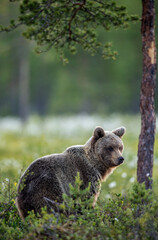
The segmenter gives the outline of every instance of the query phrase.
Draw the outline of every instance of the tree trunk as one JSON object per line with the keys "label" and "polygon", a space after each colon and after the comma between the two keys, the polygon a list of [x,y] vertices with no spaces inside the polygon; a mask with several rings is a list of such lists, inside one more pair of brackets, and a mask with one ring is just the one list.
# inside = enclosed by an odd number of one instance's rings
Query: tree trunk
{"label": "tree trunk", "polygon": [[19,115],[22,121],[25,122],[27,119],[29,115],[29,67],[28,50],[28,46],[26,40],[21,37],[19,43],[19,81]]}
{"label": "tree trunk", "polygon": [[145,182],[145,185],[147,189],[152,187],[153,158],[154,150],[155,131],[156,125],[154,99],[156,83],[156,57],[155,34],[155,15],[154,0],[142,0],[142,8],[143,6],[142,15],[142,24],[141,28],[142,40],[143,62],[143,73],[141,85],[140,100],[141,124],[141,132],[139,137],[138,154],[137,179],[139,183]]}

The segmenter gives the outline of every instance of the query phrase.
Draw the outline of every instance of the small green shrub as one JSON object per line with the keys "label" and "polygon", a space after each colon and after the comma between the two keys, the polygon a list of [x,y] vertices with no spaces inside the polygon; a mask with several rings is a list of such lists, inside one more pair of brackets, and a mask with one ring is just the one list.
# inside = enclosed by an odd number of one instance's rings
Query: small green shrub
{"label": "small green shrub", "polygon": [[144,184],[134,184],[132,190],[123,195],[119,194],[112,194],[111,198],[105,201],[98,200],[95,208],[92,207],[93,197],[89,198],[89,192],[90,184],[87,189],[82,190],[82,182],[78,174],[74,187],[70,184],[70,196],[63,195],[64,202],[59,205],[59,211],[55,213],[52,210],[52,214],[47,213],[46,209],[42,209],[42,217],[36,216],[32,211],[27,218],[23,222],[19,216],[15,204],[16,191],[15,181],[11,185],[11,181],[7,179],[1,184],[0,195],[0,240],[23,239],[79,239],[104,239],[108,240],[119,239],[127,239],[131,240],[135,239],[150,240],[158,239],[158,202],[154,192],[150,190],[146,190]]}

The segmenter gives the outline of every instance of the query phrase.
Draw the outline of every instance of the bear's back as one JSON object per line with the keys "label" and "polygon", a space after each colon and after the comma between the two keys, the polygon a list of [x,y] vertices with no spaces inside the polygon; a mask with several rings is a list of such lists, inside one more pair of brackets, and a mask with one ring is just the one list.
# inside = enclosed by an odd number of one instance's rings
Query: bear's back
{"label": "bear's back", "polygon": [[96,191],[96,184],[99,178],[98,172],[92,165],[87,157],[83,146],[74,146],[67,149],[64,153],[60,154],[54,154],[43,157],[36,160],[29,166],[22,176],[20,180],[18,188],[17,205],[21,216],[24,217],[26,216],[28,211],[34,210],[36,212],[40,212],[41,208],[47,205],[46,199],[52,199],[53,201],[62,202],[62,197],[63,193],[69,195],[69,184],[74,185],[76,176],[78,171],[80,173],[80,177],[82,181],[82,189],[88,187],[90,181],[91,186],[90,195],[94,194]]}

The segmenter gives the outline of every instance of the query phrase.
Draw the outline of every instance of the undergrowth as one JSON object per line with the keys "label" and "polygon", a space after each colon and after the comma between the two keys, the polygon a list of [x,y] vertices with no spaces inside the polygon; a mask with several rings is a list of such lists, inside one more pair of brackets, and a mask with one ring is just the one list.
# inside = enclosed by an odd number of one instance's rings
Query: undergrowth
{"label": "undergrowth", "polygon": [[25,239],[73,239],[105,239],[109,240],[116,239],[124,240],[125,239],[134,240],[132,239],[153,240],[158,239],[158,203],[157,198],[152,190],[146,190],[144,184],[135,183],[130,191],[125,193],[124,195],[118,194],[113,194],[110,198],[103,201],[99,200],[97,203],[95,208],[92,207],[93,197],[88,199],[89,187],[85,190],[81,190],[80,187],[82,183],[78,175],[74,186],[70,186],[70,196],[63,195],[64,202],[60,204],[57,213],[52,210],[52,214],[47,214],[46,209],[42,209],[42,216],[37,216],[31,211],[26,219],[23,222],[19,216],[15,205],[16,191],[16,182],[7,179],[0,184],[0,240]]}

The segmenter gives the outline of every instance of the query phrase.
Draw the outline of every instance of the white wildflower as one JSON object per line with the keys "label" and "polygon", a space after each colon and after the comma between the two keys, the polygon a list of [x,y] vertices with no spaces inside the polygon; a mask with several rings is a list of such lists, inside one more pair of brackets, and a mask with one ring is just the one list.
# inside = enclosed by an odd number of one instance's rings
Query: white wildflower
{"label": "white wildflower", "polygon": [[121,176],[123,177],[121,178],[126,178],[127,177],[127,173],[125,172],[124,173],[123,172]]}
{"label": "white wildflower", "polygon": [[6,189],[5,188],[5,184],[6,183],[2,182],[2,190]]}
{"label": "white wildflower", "polygon": [[116,187],[116,182],[114,181],[112,182],[108,185],[110,187],[108,188],[112,188]]}
{"label": "white wildflower", "polygon": [[132,183],[136,180],[135,179],[134,177],[131,177],[129,181]]}

